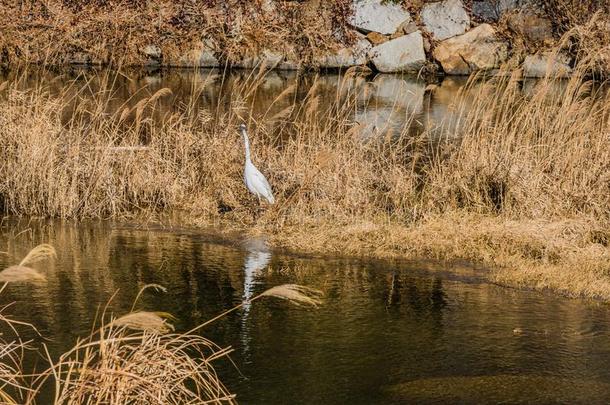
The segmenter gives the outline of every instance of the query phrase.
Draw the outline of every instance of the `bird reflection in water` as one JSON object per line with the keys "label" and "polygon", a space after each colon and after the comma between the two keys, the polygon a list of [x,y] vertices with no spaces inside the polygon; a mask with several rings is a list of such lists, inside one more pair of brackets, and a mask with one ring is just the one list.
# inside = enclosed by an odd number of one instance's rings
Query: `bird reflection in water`
{"label": "bird reflection in water", "polygon": [[266,244],[265,240],[261,238],[259,239],[251,239],[245,242],[245,246],[247,253],[244,262],[244,276],[243,293],[242,298],[244,303],[243,307],[241,323],[241,338],[244,354],[249,353],[249,344],[250,338],[248,332],[248,326],[247,324],[250,312],[251,305],[250,300],[254,294],[256,285],[259,284],[257,280],[261,274],[262,270],[268,265],[271,260],[272,255]]}

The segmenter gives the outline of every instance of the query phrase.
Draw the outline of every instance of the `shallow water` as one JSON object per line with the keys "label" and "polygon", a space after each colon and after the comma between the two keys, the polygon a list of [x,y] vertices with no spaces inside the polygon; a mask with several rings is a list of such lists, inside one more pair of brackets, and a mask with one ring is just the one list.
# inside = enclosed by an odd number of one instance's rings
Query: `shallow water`
{"label": "shallow water", "polygon": [[[427,90],[428,82],[412,75],[394,74],[374,74],[367,76],[328,72],[321,74],[291,71],[269,71],[263,74],[250,70],[190,69],[124,70],[118,71],[102,68],[71,67],[52,71],[34,67],[24,71],[0,72],[0,82],[16,83],[19,89],[43,88],[53,94],[64,93],[70,95],[72,102],[62,110],[63,121],[67,122],[74,116],[74,104],[88,105],[90,111],[97,111],[101,108],[109,117],[127,107],[133,108],[138,102],[162,89],[171,89],[171,94],[156,101],[152,119],[162,120],[177,112],[182,113],[186,105],[193,104],[199,113],[209,117],[225,114],[230,111],[248,111],[241,117],[274,126],[282,126],[281,117],[289,106],[300,106],[307,95],[316,98],[320,111],[331,111],[337,100],[354,101],[354,108],[350,115],[351,124],[359,127],[359,134],[364,139],[402,134],[413,136],[424,132],[433,141],[445,137],[459,137],[459,125],[485,81],[496,79],[483,77],[469,84],[467,78],[458,76],[437,78],[432,90]],[[525,96],[533,94],[539,81],[530,79],[518,82],[518,87]],[[566,81],[547,82],[559,95],[566,86]],[[481,97],[496,97],[493,93]]]}
{"label": "shallow water", "polygon": [[[312,89],[322,109],[328,107],[339,97],[356,101],[356,107],[351,116],[353,123],[362,126],[360,133],[365,138],[398,134],[404,131],[412,135],[427,130],[433,136],[438,136],[441,132],[454,135],[457,118],[453,114],[468,109],[472,98],[477,90],[478,84],[465,89],[468,80],[463,77],[447,77],[440,81],[434,91],[426,92],[426,82],[413,76],[394,74],[381,74],[366,76],[347,76],[341,73],[298,73],[294,71],[270,71],[263,76],[253,92],[237,91],[244,88],[245,83],[254,83],[257,72],[245,70],[226,71],[215,69],[205,69],[198,71],[188,69],[121,71],[76,68],[57,70],[46,70],[31,68],[26,71],[0,72],[0,81],[17,82],[22,89],[42,86],[52,94],[68,89],[74,103],[86,103],[100,94],[107,94],[111,100],[102,107],[107,114],[113,114],[127,106],[133,107],[141,100],[164,88],[171,88],[172,94],[162,98],[157,102],[153,118],[163,119],[192,101],[194,93],[196,98],[195,104],[199,110],[212,115],[219,111],[225,112],[238,105],[245,107],[257,121],[273,122],[273,117],[294,103],[298,105]],[[532,92],[538,82],[530,80],[520,83],[521,90],[526,94]],[[65,122],[72,116],[73,108],[69,106],[62,112]],[[290,96],[278,98],[289,87],[294,89]],[[97,110],[100,106],[92,103],[91,110]],[[245,99],[235,96],[249,93]],[[559,81],[556,85],[559,91],[563,84]]]}
{"label": "shallow water", "polygon": [[204,233],[182,229],[142,229],[104,222],[85,223],[79,226],[58,222],[24,222],[4,224],[0,247],[10,255],[0,255],[0,268],[18,262],[36,243],[49,242],[59,250],[56,263],[35,265],[49,280],[38,286],[11,284],[0,296],[1,303],[17,302],[9,311],[17,319],[32,322],[50,342],[53,356],[72,346],[77,336],[88,334],[97,310],[111,298],[110,310],[119,315],[128,311],[139,289],[148,282],[167,286],[168,293],[146,292],[139,305],[139,309],[167,311],[177,316],[177,330],[184,331],[272,286],[287,283],[298,283],[324,290],[325,302],[318,310],[296,307],[272,299],[259,301],[216,322],[202,332],[222,346],[232,345],[239,373],[226,360],[217,364],[223,379],[243,404],[372,404],[431,403],[605,403],[610,397],[610,308],[604,304],[504,288],[483,282],[482,270],[463,265],[422,262],[373,261],[338,258],[308,258],[267,250],[262,240],[224,241]]}

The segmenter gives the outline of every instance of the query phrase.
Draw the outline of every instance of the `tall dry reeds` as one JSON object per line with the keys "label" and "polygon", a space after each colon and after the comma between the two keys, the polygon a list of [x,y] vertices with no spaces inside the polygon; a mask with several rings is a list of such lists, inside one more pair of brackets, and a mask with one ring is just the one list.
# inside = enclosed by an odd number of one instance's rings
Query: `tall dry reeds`
{"label": "tall dry reeds", "polygon": [[[322,218],[323,213],[342,218],[373,215],[380,209],[401,216],[401,208],[408,207],[400,200],[412,196],[416,180],[413,164],[403,165],[410,149],[417,148],[419,141],[402,136],[362,142],[358,128],[353,126],[352,115],[356,108],[356,92],[348,86],[351,79],[346,78],[336,99],[322,108],[316,83],[301,100],[295,101],[291,90],[279,95],[276,105],[289,104],[279,112],[271,110],[259,116],[252,115],[249,103],[264,75],[262,69],[224,97],[221,108],[197,109],[198,89],[194,89],[191,102],[161,120],[152,119],[156,101],[169,93],[165,89],[142,99],[132,107],[121,107],[108,112],[110,91],[94,95],[93,99],[82,98],[68,86],[63,93],[51,96],[44,87],[23,91],[11,86],[3,93],[0,140],[2,147],[2,173],[12,173],[0,180],[0,193],[5,211],[16,215],[52,216],[70,218],[95,217],[119,217],[144,209],[185,208],[202,218],[251,221],[252,201],[241,181],[243,146],[234,129],[243,119],[249,123],[256,161],[268,175],[276,193],[284,200],[260,219],[265,222],[292,221],[308,217]],[[221,207],[230,212],[222,217],[219,213]]]}
{"label": "tall dry reeds", "polygon": [[[149,314],[145,319],[141,317],[138,323],[142,330],[129,331],[134,326],[132,318],[128,326],[122,326],[120,322],[114,322],[99,329],[97,333],[77,342],[74,347],[59,358],[37,384],[41,384],[47,378],[53,378],[55,385],[54,404],[86,404],[101,403],[116,404],[131,403],[135,404],[236,403],[235,398],[221,382],[213,367],[213,362],[225,356],[232,350],[221,348],[204,337],[193,334],[168,334],[166,329],[154,329],[162,320]],[[133,317],[141,315],[128,314],[123,317]]]}
{"label": "tall dry reeds", "polygon": [[499,77],[478,87],[474,94],[475,100],[467,109],[463,109],[459,140],[446,144],[445,157],[430,171],[427,186],[440,210],[463,209],[486,213],[499,213],[515,218],[567,218],[573,216],[584,215],[601,220],[610,220],[609,202],[610,158],[608,117],[610,117],[610,96],[605,85],[586,80],[583,71],[576,71],[572,80],[563,82],[548,80],[536,84],[527,92],[523,91],[521,82],[509,77]]}

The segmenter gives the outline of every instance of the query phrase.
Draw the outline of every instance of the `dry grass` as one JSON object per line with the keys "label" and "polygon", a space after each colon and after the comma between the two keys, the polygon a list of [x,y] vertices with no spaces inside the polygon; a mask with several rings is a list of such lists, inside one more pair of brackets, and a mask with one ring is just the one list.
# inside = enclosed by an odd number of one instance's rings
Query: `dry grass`
{"label": "dry grass", "polygon": [[54,247],[47,244],[42,244],[33,248],[18,265],[11,266],[1,271],[0,272],[0,282],[8,283],[19,282],[35,282],[47,280],[45,276],[34,269],[27,266],[44,260],[56,259],[56,253]]}
{"label": "dry grass", "polygon": [[113,321],[112,325],[119,327],[125,327],[131,329],[148,331],[153,332],[166,333],[174,330],[173,325],[167,322],[167,319],[171,319],[171,314],[160,312],[136,311],[123,316]]}
{"label": "dry grass", "polygon": [[554,23],[557,29],[562,33],[580,25],[586,25],[596,13],[610,13],[610,5],[607,1],[603,0],[542,0],[541,3],[547,15]]}
{"label": "dry grass", "polygon": [[148,331],[128,333],[126,328],[113,324],[99,330],[98,334],[78,342],[74,348],[61,356],[47,376],[55,378],[56,390],[54,404],[90,404],[97,403],[120,404],[126,403],[137,404],[235,403],[234,398],[220,381],[212,365],[214,361],[229,354],[230,350],[219,348],[212,342],[198,335],[166,334]]}
{"label": "dry grass", "polygon": [[296,305],[304,305],[316,307],[322,303],[321,299],[322,295],[320,291],[303,286],[292,284],[287,284],[270,288],[261,294],[262,297],[266,296],[279,298],[290,302]]}
{"label": "dry grass", "polygon": [[[589,81],[590,65],[581,65],[569,81],[558,83],[548,79],[538,83],[531,91],[523,92],[517,75],[503,75],[485,82],[472,77],[468,101],[457,101],[451,121],[459,123],[414,136],[405,128],[387,130],[372,138],[353,119],[359,94],[369,85],[350,71],[339,85],[335,98],[321,102],[320,82],[306,92],[293,87],[286,89],[267,112],[256,112],[251,103],[265,73],[262,68],[221,97],[217,106],[206,109],[195,104],[206,81],[194,88],[190,102],[155,120],[157,100],[169,93],[164,89],[131,107],[110,108],[110,91],[83,98],[73,85],[52,96],[44,86],[22,91],[17,84],[8,85],[0,95],[0,198],[5,211],[10,214],[70,218],[122,218],[136,214],[180,210],[188,222],[268,234],[275,245],[313,252],[384,256],[428,256],[479,261],[501,270],[492,277],[502,283],[554,289],[570,294],[610,298],[610,288],[599,282],[609,270],[610,188],[610,94],[597,83]],[[278,203],[262,211],[257,207],[242,183],[243,146],[235,128],[245,119],[249,127],[255,163],[269,179]]]}
{"label": "dry grass", "polygon": [[25,266],[33,264],[44,260],[53,259],[57,257],[54,247],[48,244],[41,244],[31,249],[28,253],[22,260],[19,264],[19,266]]}
{"label": "dry grass", "polygon": [[264,49],[268,49],[297,61],[306,61],[337,46],[339,42],[337,34],[345,41],[349,39],[345,23],[349,1],[314,2],[304,5],[292,2],[280,2],[272,9],[265,7],[264,2],[239,0],[228,3],[214,0],[200,1],[166,0],[153,3],[134,0],[89,0],[85,1],[53,0],[45,1],[15,1],[2,2],[0,6],[0,19],[4,22],[0,28],[0,64],[34,63],[63,64],[75,59],[97,64],[110,63],[117,65],[141,65],[151,62],[144,52],[145,47],[152,45],[158,46],[164,55],[160,63],[175,65],[194,62],[200,55],[190,55],[193,50],[203,49],[202,39],[206,38],[206,45],[223,62],[237,62]]}
{"label": "dry grass", "polygon": [[[354,40],[355,35],[346,22],[352,11],[352,0],[317,1],[299,2],[234,0],[230,2],[214,0],[197,1],[165,0],[153,3],[136,0],[52,0],[48,1],[30,0],[24,1],[10,0],[0,3],[0,65],[38,63],[53,65],[72,63],[112,64],[116,66],[158,64],[175,66],[192,65],[198,62],[202,48],[211,51],[221,63],[238,64],[268,50],[293,64],[315,67],[322,56]],[[601,13],[606,24],[610,13],[608,2],[604,0],[540,0],[538,9],[552,22],[557,35],[585,26],[595,13]],[[584,37],[575,37],[569,48],[576,53],[593,45],[609,46],[607,25],[603,25],[590,32],[598,41],[593,43]],[[417,20],[422,6],[431,0],[395,1],[404,5]],[[144,52],[147,46],[158,46],[163,57],[151,57]],[[513,37],[513,49],[523,46],[520,39]],[[533,52],[540,48],[540,44],[531,44],[527,47]]]}

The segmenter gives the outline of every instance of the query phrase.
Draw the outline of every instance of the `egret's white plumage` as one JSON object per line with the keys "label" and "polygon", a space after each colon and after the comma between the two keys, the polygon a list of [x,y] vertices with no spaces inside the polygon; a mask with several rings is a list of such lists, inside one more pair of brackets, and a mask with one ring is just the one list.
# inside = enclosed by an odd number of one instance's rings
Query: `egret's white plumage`
{"label": "egret's white plumage", "polygon": [[270,186],[266,178],[254,165],[251,161],[249,139],[246,130],[246,126],[241,123],[240,128],[243,137],[245,148],[244,182],[249,191],[256,196],[259,200],[262,198],[266,200],[271,204],[274,204],[275,200]]}

